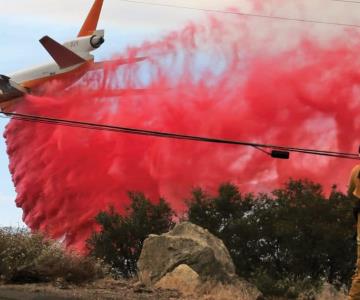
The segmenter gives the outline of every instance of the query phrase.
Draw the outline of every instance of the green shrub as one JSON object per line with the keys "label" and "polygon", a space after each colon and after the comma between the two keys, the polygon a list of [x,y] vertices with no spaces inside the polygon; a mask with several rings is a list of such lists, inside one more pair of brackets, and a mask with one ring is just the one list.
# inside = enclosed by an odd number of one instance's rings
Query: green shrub
{"label": "green shrub", "polygon": [[348,197],[340,192],[334,187],[329,197],[325,197],[320,185],[304,180],[289,180],[285,187],[274,191],[270,194],[250,195],[242,195],[235,185],[229,184],[223,184],[220,188],[217,196],[210,196],[200,189],[194,190],[192,196],[188,201],[188,217],[189,221],[204,227],[224,241],[234,261],[238,275],[254,282],[265,295],[285,295],[289,297],[296,297],[300,291],[307,288],[320,286],[324,281],[336,286],[349,285],[355,262],[355,242],[353,238],[353,220],[351,208],[352,204]]}
{"label": "green shrub", "polygon": [[100,262],[93,258],[83,257],[73,253],[67,253],[60,244],[46,239],[40,234],[32,234],[25,230],[0,229],[0,275],[2,280],[8,283],[25,283],[48,282],[60,279],[70,283],[80,283],[94,280],[104,276],[105,270]]}
{"label": "green shrub", "polygon": [[125,217],[116,212],[114,208],[109,208],[109,210],[100,213],[96,218],[96,222],[100,226],[100,230],[94,233],[88,242],[88,247],[92,256],[102,259],[111,266],[114,277],[131,277],[137,274],[137,270],[136,263],[141,253],[143,243],[149,234],[160,234],[169,231],[173,226],[174,213],[164,199],[160,199],[158,204],[154,204],[141,193],[129,193],[131,203],[126,212]]}

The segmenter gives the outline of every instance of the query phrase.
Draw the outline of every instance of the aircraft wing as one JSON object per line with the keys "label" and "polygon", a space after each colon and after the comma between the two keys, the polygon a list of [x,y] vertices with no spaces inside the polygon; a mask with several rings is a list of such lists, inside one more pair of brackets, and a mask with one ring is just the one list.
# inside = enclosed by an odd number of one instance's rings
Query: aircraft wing
{"label": "aircraft wing", "polygon": [[[161,88],[157,89],[139,88],[116,88],[114,89],[109,89],[101,90],[99,93],[99,90],[95,89],[86,89],[86,96],[90,98],[99,98],[103,99],[108,98],[117,98],[121,99],[122,97],[131,96],[138,96],[158,94],[162,94],[168,92],[172,90],[172,88]],[[70,92],[74,89],[74,93],[78,92],[78,87],[67,89],[68,92]],[[86,86],[82,87],[86,88]]]}
{"label": "aircraft wing", "polygon": [[104,69],[107,65],[110,66],[115,66],[119,67],[123,65],[132,64],[143,61],[147,59],[147,57],[140,57],[138,58],[133,58],[121,59],[117,59],[106,61],[96,62],[91,66],[91,70],[95,70]]}
{"label": "aircraft wing", "polygon": [[[111,89],[113,90],[103,91],[102,91],[100,99],[101,98],[109,98],[127,96],[131,96],[142,95],[146,94],[147,90],[145,89]],[[89,91],[86,93],[91,97],[97,97],[99,93],[96,91],[93,92]]]}
{"label": "aircraft wing", "polygon": [[48,36],[44,36],[40,41],[40,42],[52,57],[59,66],[62,69],[86,62],[86,60],[64,46],[54,40]]}

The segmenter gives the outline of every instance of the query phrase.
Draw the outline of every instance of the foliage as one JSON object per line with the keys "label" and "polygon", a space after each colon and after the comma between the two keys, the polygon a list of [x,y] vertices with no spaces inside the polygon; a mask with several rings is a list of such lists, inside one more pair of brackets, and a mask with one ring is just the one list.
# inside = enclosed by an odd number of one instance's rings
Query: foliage
{"label": "foliage", "polygon": [[[334,186],[328,196],[325,196],[320,185],[306,180],[290,180],[283,187],[267,194],[242,194],[235,185],[228,183],[220,186],[217,195],[213,196],[199,188],[193,190],[191,197],[186,202],[188,207],[187,216],[188,220],[205,228],[224,241],[234,261],[238,275],[252,282],[267,296],[280,296],[288,299],[298,297],[313,298],[325,282],[338,288],[349,285],[355,262],[355,246],[352,210],[352,201]],[[82,257],[64,251],[60,244],[51,241],[38,234],[31,234],[24,230],[0,229],[0,280],[13,283],[54,281],[59,279],[71,283],[80,283],[93,280],[104,276],[105,272],[102,261],[111,266],[114,276],[129,277],[136,275],[136,263],[140,255],[144,240],[150,234],[159,234],[169,231],[174,225],[175,214],[165,200],[161,198],[155,205],[141,193],[129,193],[130,205],[122,216],[113,208],[98,214],[96,218],[98,229],[88,241],[90,256]]]}
{"label": "foliage", "polygon": [[130,277],[135,275],[137,271],[136,263],[140,255],[143,243],[149,234],[159,234],[164,233],[170,230],[174,224],[173,222],[174,214],[170,207],[164,199],[160,199],[158,204],[154,204],[141,193],[129,193],[131,204],[124,217],[111,208],[107,211],[102,212],[95,218],[100,227],[99,231],[94,233],[88,242],[88,245],[91,255],[102,259],[112,267],[113,274],[117,276]]}
{"label": "foliage", "polygon": [[353,237],[353,222],[351,208],[352,202],[334,187],[329,197],[325,197],[320,185],[304,180],[289,180],[283,188],[276,190],[271,194],[262,194],[256,196],[250,194],[242,195],[235,185],[229,184],[222,185],[215,197],[210,196],[200,189],[195,189],[188,201],[188,217],[190,221],[207,229],[224,241],[234,261],[239,275],[253,281],[264,294],[277,295],[285,295],[290,298],[298,295],[300,291],[312,286],[319,286],[323,281],[338,286],[349,284],[355,261],[355,243]]}
{"label": "foliage", "polygon": [[0,280],[10,283],[24,283],[47,282],[58,280],[62,280],[69,283],[80,283],[94,280],[103,277],[105,273],[101,263],[93,258],[83,257],[77,255],[73,253],[68,253],[57,243],[47,240],[41,234],[31,234],[25,230],[0,229]]}

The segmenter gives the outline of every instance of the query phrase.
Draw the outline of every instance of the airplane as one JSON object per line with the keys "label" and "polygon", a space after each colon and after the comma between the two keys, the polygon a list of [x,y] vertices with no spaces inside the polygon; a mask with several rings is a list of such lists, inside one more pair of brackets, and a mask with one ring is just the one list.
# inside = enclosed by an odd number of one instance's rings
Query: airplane
{"label": "airplane", "polygon": [[[9,75],[0,75],[0,112],[8,112],[12,110],[15,103],[22,99],[25,95],[35,93],[46,83],[53,80],[64,80],[69,79],[69,74],[72,79],[68,84],[70,85],[79,79],[90,70],[94,70],[102,68],[108,62],[95,62],[94,57],[91,52],[100,48],[105,43],[105,31],[96,29],[98,24],[104,0],[95,0],[95,1],[76,39],[60,44],[49,36],[45,36],[39,40],[42,45],[54,60],[54,62],[43,65]],[[118,61],[116,65],[135,63],[143,60],[146,58],[134,58],[128,60],[126,59]]]}

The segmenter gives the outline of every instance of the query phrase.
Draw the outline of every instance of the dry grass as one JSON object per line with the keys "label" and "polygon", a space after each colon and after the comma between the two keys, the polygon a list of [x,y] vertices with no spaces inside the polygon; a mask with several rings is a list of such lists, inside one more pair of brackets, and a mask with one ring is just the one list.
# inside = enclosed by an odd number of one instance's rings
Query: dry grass
{"label": "dry grass", "polygon": [[346,300],[347,298],[347,292],[344,290],[337,290],[332,286],[329,284],[324,284],[324,285],[321,291],[316,295],[315,299],[318,300],[330,300],[334,299],[339,300]]}
{"label": "dry grass", "polygon": [[67,253],[58,243],[47,240],[41,235],[37,234],[31,234],[25,230],[0,229],[0,280],[6,283],[23,283],[42,282],[61,281],[73,283],[80,283],[94,280],[102,277],[105,273],[101,263],[91,258],[82,257],[73,253]]}
{"label": "dry grass", "polygon": [[208,282],[202,285],[198,290],[196,295],[197,299],[206,300],[253,300],[257,299],[260,294],[256,289],[249,284],[239,281],[238,283],[230,285],[222,284],[221,283],[215,284]]}
{"label": "dry grass", "polygon": [[[193,280],[194,284],[175,277],[167,277],[167,280],[163,282],[161,288],[164,289],[178,290],[182,296],[178,299],[189,300],[197,299],[200,300],[247,300],[264,299],[259,291],[252,284],[239,280],[238,282],[231,284],[224,284],[212,282],[210,281],[203,283]],[[338,290],[330,284],[325,283],[320,291],[314,287],[314,288],[301,293],[296,299],[301,300],[307,300],[311,299],[316,300],[347,300],[347,293],[346,289]],[[266,299],[273,300],[286,300],[290,298],[286,297],[266,297]]]}
{"label": "dry grass", "polygon": [[182,296],[181,299],[192,300],[192,299],[207,300],[253,300],[257,299],[260,293],[255,287],[250,284],[240,280],[235,283],[231,284],[224,284],[211,281],[205,282],[202,283],[200,280],[193,280],[195,279],[188,280],[185,278],[178,278],[170,276],[166,278],[166,281],[162,281],[160,285],[155,285],[163,289],[176,290],[180,292]]}

